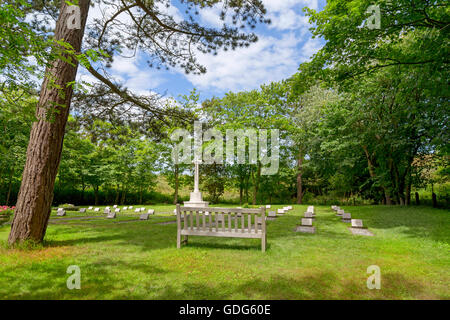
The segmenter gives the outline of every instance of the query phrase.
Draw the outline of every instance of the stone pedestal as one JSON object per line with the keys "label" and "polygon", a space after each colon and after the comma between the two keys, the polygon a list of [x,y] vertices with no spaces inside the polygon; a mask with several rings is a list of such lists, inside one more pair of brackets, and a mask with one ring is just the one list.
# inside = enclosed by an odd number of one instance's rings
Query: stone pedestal
{"label": "stone pedestal", "polygon": [[201,192],[197,191],[195,191],[190,193],[190,200],[186,202],[184,202],[184,206],[187,207],[207,207],[209,206],[209,202],[206,202],[202,200],[202,196]]}

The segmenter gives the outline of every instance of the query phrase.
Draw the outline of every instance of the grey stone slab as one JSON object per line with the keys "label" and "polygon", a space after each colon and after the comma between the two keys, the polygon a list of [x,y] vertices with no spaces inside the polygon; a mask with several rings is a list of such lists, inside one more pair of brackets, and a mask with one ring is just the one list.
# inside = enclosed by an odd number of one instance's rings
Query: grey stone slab
{"label": "grey stone slab", "polygon": [[143,213],[145,214],[141,214],[139,219],[142,220],[149,220],[149,213]]}
{"label": "grey stone slab", "polygon": [[66,214],[65,210],[63,209],[58,209],[57,214],[57,216],[65,216]]}
{"label": "grey stone slab", "polygon": [[349,213],[344,213],[342,216],[342,221],[346,223],[350,223],[351,221],[351,214]]}
{"label": "grey stone slab", "polygon": [[374,234],[370,231],[368,229],[360,228],[353,228],[351,227],[349,228],[352,234],[355,235],[370,236],[374,236]]}
{"label": "grey stone slab", "polygon": [[301,221],[302,226],[312,226],[312,222],[313,222],[311,218],[302,218]]}
{"label": "grey stone slab", "polygon": [[309,226],[298,226],[295,230],[295,232],[312,233],[314,234],[316,231],[315,227]]}
{"label": "grey stone slab", "polygon": [[114,212],[109,212],[109,213],[106,218],[109,219],[115,219],[116,217],[116,213]]}
{"label": "grey stone slab", "polygon": [[268,213],[268,217],[276,218],[276,216],[277,216],[275,211],[271,211]]}
{"label": "grey stone slab", "polygon": [[351,219],[351,224],[352,228],[363,228],[363,221],[360,219]]}
{"label": "grey stone slab", "polygon": [[316,216],[311,212],[305,212],[304,215],[305,218],[313,218]]}

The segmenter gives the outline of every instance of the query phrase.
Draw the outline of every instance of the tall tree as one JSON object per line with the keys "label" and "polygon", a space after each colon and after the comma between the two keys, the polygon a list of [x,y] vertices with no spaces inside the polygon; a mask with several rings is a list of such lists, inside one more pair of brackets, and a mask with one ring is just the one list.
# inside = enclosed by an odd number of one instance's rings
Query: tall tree
{"label": "tall tree", "polygon": [[[103,1],[114,9],[114,14],[98,21],[87,40],[91,48],[82,54],[82,43],[90,2],[89,0],[78,0],[80,11],[79,28],[68,28],[68,21],[74,17],[67,1],[61,1],[59,13],[54,32],[54,40],[65,49],[63,54],[49,65],[46,70],[36,114],[38,120],[34,124],[31,131],[26,163],[11,230],[8,242],[12,244],[26,240],[41,242],[44,238],[50,213],[53,196],[53,189],[60,159],[66,123],[69,113],[72,94],[79,61],[122,102],[117,104],[131,103],[162,117],[167,114],[156,105],[149,105],[147,99],[141,99],[116,83],[92,65],[90,60],[95,61],[98,56],[91,50],[98,49],[98,53],[107,52],[111,63],[114,54],[125,48],[142,50],[150,54],[149,65],[165,65],[174,66],[179,65],[188,72],[200,73],[207,71],[196,60],[192,47],[196,47],[199,51],[215,53],[221,48],[234,48],[247,45],[258,40],[254,34],[241,33],[237,27],[231,27],[226,24],[219,30],[203,27],[193,17],[202,9],[215,5],[218,1],[181,1],[182,5],[187,6],[187,12],[195,12],[186,19],[179,22],[160,8],[173,5],[167,0],[153,1],[127,0]],[[233,23],[253,27],[259,22],[269,22],[264,19],[265,10],[260,0],[226,1],[223,5],[223,21],[231,13]],[[120,14],[127,14],[131,19],[131,25],[126,25],[124,29],[118,30],[124,24],[116,23]]]}

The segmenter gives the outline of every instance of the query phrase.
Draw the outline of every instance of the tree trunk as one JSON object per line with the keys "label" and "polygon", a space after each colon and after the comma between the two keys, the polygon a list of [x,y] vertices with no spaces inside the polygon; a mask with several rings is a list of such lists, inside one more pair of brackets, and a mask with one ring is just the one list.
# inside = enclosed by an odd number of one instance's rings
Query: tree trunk
{"label": "tree trunk", "polygon": [[243,187],[241,183],[239,186],[239,202],[241,206],[243,203]]}
{"label": "tree trunk", "polygon": [[179,165],[177,164],[175,164],[174,177],[175,175],[175,184],[174,199],[173,203],[175,206],[178,202],[179,184]]}
{"label": "tree trunk", "polygon": [[419,193],[417,192],[415,192],[415,199],[416,205],[420,205]]}
{"label": "tree trunk", "polygon": [[297,161],[297,170],[298,168],[297,175],[297,204],[302,204],[302,200],[304,192],[303,191],[302,175],[303,173],[303,152],[301,151],[300,150],[299,155]]}
{"label": "tree trunk", "polygon": [[[27,158],[23,173],[22,180],[8,242],[13,244],[27,240],[42,242],[45,234],[51,209],[55,181],[60,161],[66,123],[68,118],[73,88],[69,83],[75,80],[77,71],[78,63],[72,59],[73,65],[58,58],[47,67],[36,112],[37,121],[33,123],[27,150]],[[71,45],[76,52],[80,52],[82,40],[89,8],[90,0],[79,0],[80,14],[80,29],[71,29],[67,28],[68,21],[72,14],[65,1],[61,1],[61,5],[59,17],[56,23],[54,36],[56,40],[63,40]],[[50,113],[52,121],[47,118]]]}
{"label": "tree trunk", "polygon": [[433,191],[432,193],[432,204],[434,208],[437,208],[438,207],[437,200],[437,196]]}
{"label": "tree trunk", "polygon": [[7,194],[6,201],[5,205],[8,206],[9,204],[10,197],[11,193],[12,185],[12,180],[14,173],[14,168],[12,168],[10,172],[8,185],[8,189]]}
{"label": "tree trunk", "polygon": [[120,185],[117,185],[116,190],[116,194],[114,203],[117,204],[119,204],[120,190]]}
{"label": "tree trunk", "polygon": [[99,186],[94,186],[94,192],[95,200],[94,205],[96,205],[97,206],[99,202],[98,192],[99,190]]}
{"label": "tree trunk", "polygon": [[253,199],[252,204],[255,205],[256,205],[259,188],[260,179],[261,173],[261,163],[262,162],[258,161],[256,174],[254,177],[254,186]]}

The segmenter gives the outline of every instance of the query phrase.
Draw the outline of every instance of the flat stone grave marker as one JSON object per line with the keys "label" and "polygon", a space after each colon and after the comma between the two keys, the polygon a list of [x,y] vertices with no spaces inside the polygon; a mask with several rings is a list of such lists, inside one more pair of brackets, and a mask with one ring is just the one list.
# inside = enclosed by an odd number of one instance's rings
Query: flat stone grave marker
{"label": "flat stone grave marker", "polygon": [[115,219],[116,217],[116,213],[114,212],[109,212],[107,216],[107,219]]}
{"label": "flat stone grave marker", "polygon": [[95,207],[94,212],[99,212],[100,210],[100,208],[96,208]]}
{"label": "flat stone grave marker", "polygon": [[150,215],[153,215],[155,211],[154,209],[149,209],[147,213]]}
{"label": "flat stone grave marker", "polygon": [[65,216],[66,214],[65,210],[62,208],[58,208],[57,212],[57,216]]}
{"label": "flat stone grave marker", "polygon": [[141,214],[139,219],[142,220],[149,220],[149,215],[151,214],[147,213],[143,213],[145,214]]}
{"label": "flat stone grave marker", "polygon": [[283,214],[286,212],[282,209],[278,209],[277,212],[279,214]]}
{"label": "flat stone grave marker", "polygon": [[311,212],[305,212],[304,215],[305,218],[308,218],[313,219],[314,218],[314,214]]}
{"label": "flat stone grave marker", "polygon": [[312,226],[312,224],[313,220],[310,218],[302,218],[301,220],[302,226]]}
{"label": "flat stone grave marker", "polygon": [[266,209],[270,209],[271,207],[271,205],[266,205]]}
{"label": "flat stone grave marker", "polygon": [[352,234],[355,235],[370,236],[374,236],[374,234],[370,231],[366,229],[362,228],[353,228],[351,227],[349,228]]}
{"label": "flat stone grave marker", "polygon": [[120,208],[116,208],[115,211],[115,213],[120,213]]}
{"label": "flat stone grave marker", "polygon": [[314,234],[315,232],[315,227],[311,226],[298,226],[295,231],[298,232],[306,233],[310,233]]}
{"label": "flat stone grave marker", "polygon": [[129,206],[130,211],[132,208],[133,210],[133,206]]}
{"label": "flat stone grave marker", "polygon": [[116,205],[114,205],[113,208],[115,209],[119,206]]}
{"label": "flat stone grave marker", "polygon": [[88,210],[92,210],[93,208],[91,205],[88,209]]}
{"label": "flat stone grave marker", "polygon": [[344,214],[344,210],[340,209],[338,211],[337,209],[337,214],[338,216],[342,216]]}
{"label": "flat stone grave marker", "polygon": [[349,213],[344,213],[342,216],[342,221],[345,222],[349,223],[351,220],[351,214]]}
{"label": "flat stone grave marker", "polygon": [[106,208],[105,208],[103,213],[105,214],[109,214],[111,211],[109,207],[108,207]]}
{"label": "flat stone grave marker", "polygon": [[127,208],[129,207],[124,207],[123,209],[124,211],[129,209]]}
{"label": "flat stone grave marker", "polygon": [[138,213],[141,211],[138,207],[136,210],[135,208],[135,211],[133,212]]}
{"label": "flat stone grave marker", "polygon": [[363,228],[363,221],[360,219],[351,219],[351,224],[352,228]]}
{"label": "flat stone grave marker", "polygon": [[79,211],[81,213],[86,213],[86,208],[80,208]]}
{"label": "flat stone grave marker", "polygon": [[268,217],[276,217],[277,216],[275,211],[270,211],[269,210]]}

